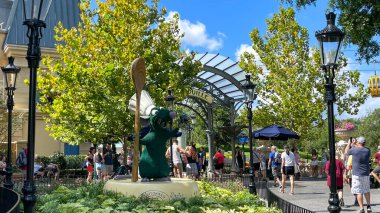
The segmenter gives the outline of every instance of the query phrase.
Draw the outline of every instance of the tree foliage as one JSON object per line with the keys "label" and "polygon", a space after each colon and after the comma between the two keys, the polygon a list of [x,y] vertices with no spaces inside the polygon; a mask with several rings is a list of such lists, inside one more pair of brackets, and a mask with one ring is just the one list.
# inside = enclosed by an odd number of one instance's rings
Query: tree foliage
{"label": "tree foliage", "polygon": [[[346,38],[346,44],[351,43],[357,45],[358,47],[357,55],[360,60],[364,59],[367,63],[380,54],[380,43],[378,37],[380,34],[380,1],[356,0],[329,0],[330,8],[339,10],[340,14],[338,22],[342,26],[344,31],[347,33]],[[282,2],[286,2],[296,6],[297,8],[304,7],[311,4],[315,4],[317,0],[282,0]]]}
{"label": "tree foliage", "polygon": [[[0,141],[7,141],[8,139],[8,111],[6,103],[4,99],[0,99]],[[22,125],[23,119],[22,120],[23,115],[24,114],[16,111],[12,111],[12,135],[19,130],[22,129]],[[0,90],[0,97],[4,97],[4,90]],[[5,154],[5,151],[4,153],[0,152],[0,154]],[[5,146],[7,144],[4,144],[4,148]]]}
{"label": "tree foliage", "polygon": [[366,146],[371,148],[371,151],[377,151],[377,147],[380,143],[380,131],[379,133],[380,125],[380,109],[375,109],[374,111],[367,116],[362,119],[360,124],[358,128],[358,135],[360,136],[364,136],[366,139]]}
{"label": "tree foliage", "polygon": [[[305,134],[313,125],[321,123],[322,119],[322,112],[326,110],[326,105],[324,101],[324,81],[323,73],[320,69],[320,56],[318,52],[315,48],[309,49],[309,38],[307,29],[300,26],[295,19],[295,11],[291,8],[287,9],[281,8],[279,13],[267,20],[267,29],[266,34],[261,36],[258,29],[254,29],[251,33],[252,47],[257,54],[253,54],[246,52],[243,55],[240,64],[246,71],[253,74],[253,80],[257,82],[256,90],[259,97],[257,108],[254,112],[253,120],[256,125],[262,126],[266,126],[274,123],[282,125],[296,132],[301,135]],[[336,91],[338,110],[339,114],[346,112],[350,114],[357,114],[359,105],[363,104],[367,96],[365,92],[364,86],[359,80],[360,73],[357,71],[341,71],[340,69],[346,65],[346,59],[341,57],[339,63],[340,65],[336,74]],[[351,87],[356,91],[347,93]]]}
{"label": "tree foliage", "polygon": [[[55,139],[74,144],[78,144],[87,141],[98,143],[105,137],[110,136],[117,140],[125,141],[128,133],[132,132],[133,116],[127,109],[129,99],[134,93],[134,88],[130,73],[131,65],[134,59],[141,57],[145,58],[147,70],[146,90],[150,93],[157,105],[163,105],[163,101],[167,88],[173,87],[178,101],[187,94],[190,82],[199,70],[199,63],[193,64],[192,57],[180,52],[180,36],[178,25],[178,16],[170,20],[165,19],[166,10],[158,8],[158,0],[153,0],[149,2],[145,0],[122,0],[96,1],[97,9],[90,9],[90,0],[83,0],[80,5],[81,21],[76,28],[67,29],[61,24],[56,28],[57,52],[61,55],[60,59],[45,58],[43,62],[47,69],[39,72],[38,86],[41,97],[41,104],[38,108],[46,114],[45,119],[48,124],[47,128]],[[182,66],[180,67],[174,63],[179,57],[184,57]]]}

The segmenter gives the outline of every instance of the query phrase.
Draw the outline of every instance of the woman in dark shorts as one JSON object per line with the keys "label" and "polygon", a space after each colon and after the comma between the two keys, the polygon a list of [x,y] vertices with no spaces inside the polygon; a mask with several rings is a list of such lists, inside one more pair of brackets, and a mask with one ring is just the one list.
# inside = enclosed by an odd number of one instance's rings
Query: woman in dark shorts
{"label": "woman in dark shorts", "polygon": [[290,180],[291,186],[290,195],[294,195],[294,172],[295,158],[293,153],[289,150],[289,146],[287,145],[284,146],[285,152],[284,152],[281,154],[282,162],[281,170],[282,176],[282,187],[280,188],[280,192],[284,193],[284,189],[286,178],[288,175]]}

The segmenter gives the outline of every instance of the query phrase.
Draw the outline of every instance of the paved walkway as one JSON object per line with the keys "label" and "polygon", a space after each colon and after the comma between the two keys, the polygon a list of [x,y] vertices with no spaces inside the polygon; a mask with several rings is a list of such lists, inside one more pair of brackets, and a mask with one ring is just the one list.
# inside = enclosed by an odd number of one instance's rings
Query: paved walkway
{"label": "paved walkway", "polygon": [[[329,189],[326,183],[326,178],[321,179],[313,178],[304,178],[301,180],[295,182],[295,195],[289,195],[290,189],[290,185],[289,180],[287,181],[284,194],[279,192],[278,187],[274,188],[272,180],[268,182],[268,189],[272,190],[277,195],[287,201],[309,210],[317,212],[328,212],[327,210],[329,194]],[[346,206],[342,207],[342,212],[358,212],[360,207],[351,205],[354,203],[354,197],[351,193],[348,185],[344,185],[344,200]],[[372,211],[380,213],[380,188],[378,189],[371,189],[371,195]],[[364,200],[364,205],[366,203]]]}

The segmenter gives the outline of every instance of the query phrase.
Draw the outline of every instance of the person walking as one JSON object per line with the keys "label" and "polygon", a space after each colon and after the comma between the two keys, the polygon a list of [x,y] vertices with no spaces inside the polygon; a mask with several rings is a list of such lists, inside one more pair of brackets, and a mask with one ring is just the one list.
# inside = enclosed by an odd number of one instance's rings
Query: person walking
{"label": "person walking", "polygon": [[186,147],[185,151],[187,159],[186,172],[187,177],[191,178],[191,177],[197,180],[198,180],[199,176],[198,172],[197,163],[198,157],[196,149],[194,145],[191,145]]}
{"label": "person walking", "polygon": [[289,176],[291,187],[289,195],[294,195],[294,167],[295,161],[294,154],[289,150],[289,146],[287,145],[284,146],[285,151],[281,154],[282,162],[281,170],[282,176],[282,187],[280,188],[280,192],[284,193],[284,188],[287,175],[288,176]]}
{"label": "person walking", "polygon": [[258,157],[259,155],[260,165],[260,169],[262,180],[266,180],[266,170],[267,168],[266,163],[266,159],[265,155],[262,151],[262,147],[258,147],[257,151]]}
{"label": "person walking", "polygon": [[378,174],[380,173],[380,146],[378,146],[378,152],[375,153],[373,157],[376,165],[375,169],[371,172],[371,174],[380,184],[380,179]]}
{"label": "person walking", "polygon": [[218,146],[217,151],[214,155],[213,158],[215,170],[215,174],[217,175],[221,175],[223,171],[224,165],[224,158],[225,158],[220,148]]}
{"label": "person walking", "polygon": [[[345,167],[343,163],[338,159],[335,159],[336,169],[336,183],[337,191],[339,199],[339,204],[340,206],[344,206],[343,191],[343,177],[345,173]],[[331,179],[329,171],[330,167],[330,161],[329,159],[326,163],[324,170],[327,174],[328,175],[327,180],[327,184],[330,189],[331,185]]]}
{"label": "person walking", "polygon": [[204,171],[202,172],[206,171],[203,169],[204,167],[206,155],[204,154],[206,154],[204,148],[205,147],[200,147],[200,151],[198,153],[198,171],[200,172]]}
{"label": "person walking", "polygon": [[312,171],[311,177],[316,177],[320,176],[318,174],[318,164],[319,166],[318,159],[318,155],[316,150],[314,149],[312,149],[311,154],[311,163],[310,163]]}
{"label": "person walking", "polygon": [[297,148],[295,147],[294,147],[290,150],[293,152],[295,159],[294,168],[295,166],[295,180],[300,180],[301,175],[300,172],[299,163],[300,165],[300,156]]}
{"label": "person walking", "polygon": [[[348,151],[352,148],[356,147],[357,146],[357,142],[356,138],[350,137],[350,138],[344,152],[345,166],[346,170],[345,171],[344,178],[344,182],[348,183],[348,184],[351,189],[352,185],[352,156],[350,155],[348,155]],[[353,206],[359,206],[359,204],[357,198],[357,194],[353,194],[354,196],[355,197]]]}
{"label": "person walking", "polygon": [[85,159],[87,161],[86,165],[87,163],[87,168],[88,174],[87,179],[87,183],[91,183],[92,182],[92,178],[94,170],[94,155],[96,150],[95,147],[90,147],[89,153],[88,154]]}
{"label": "person walking", "polygon": [[107,143],[106,148],[103,153],[104,167],[104,172],[103,176],[105,180],[109,180],[107,179],[112,175],[113,169],[113,152],[111,148],[111,143]]}
{"label": "person walking", "polygon": [[237,147],[235,148],[236,152],[236,156],[235,154],[236,159],[236,163],[239,169],[239,174],[241,175],[243,174],[244,162],[242,153],[239,147]]}
{"label": "person walking", "polygon": [[326,172],[325,167],[326,169],[326,164],[329,159],[328,153],[327,152],[325,148],[322,148],[322,155],[321,153],[322,159],[322,166],[320,168],[319,176],[317,177],[323,177],[323,176]]}
{"label": "person walking", "polygon": [[253,169],[255,177],[259,177],[260,176],[261,178],[261,172],[260,167],[261,163],[258,151],[256,147],[254,147],[252,153],[253,151],[252,161],[253,165]]}
{"label": "person walking", "polygon": [[[178,140],[174,139],[172,142],[173,158],[174,173],[176,177],[182,178],[183,176],[183,166],[181,157],[181,153],[185,153],[185,149],[184,151],[178,144]],[[170,146],[169,146],[166,152],[166,157],[169,159],[171,159]]]}
{"label": "person walking", "polygon": [[370,201],[370,176],[369,178],[370,170],[369,164],[370,162],[370,150],[367,148],[365,146],[366,141],[364,137],[358,137],[357,140],[357,147],[352,148],[348,151],[348,155],[352,155],[352,186],[351,191],[353,194],[357,194],[357,198],[360,208],[359,213],[364,213],[363,200],[363,194],[367,202],[367,212],[372,212]]}
{"label": "person walking", "polygon": [[104,167],[104,161],[102,153],[100,148],[97,148],[97,150],[95,154],[94,155],[95,168],[96,172],[96,177],[98,180],[102,180],[103,179]]}
{"label": "person walking", "polygon": [[281,174],[281,166],[282,162],[281,153],[277,151],[277,147],[276,146],[272,146],[271,149],[271,153],[269,154],[268,169],[268,170],[271,169],[274,180],[274,187],[277,187],[276,183],[278,183],[281,190],[282,187],[282,184],[280,180]]}

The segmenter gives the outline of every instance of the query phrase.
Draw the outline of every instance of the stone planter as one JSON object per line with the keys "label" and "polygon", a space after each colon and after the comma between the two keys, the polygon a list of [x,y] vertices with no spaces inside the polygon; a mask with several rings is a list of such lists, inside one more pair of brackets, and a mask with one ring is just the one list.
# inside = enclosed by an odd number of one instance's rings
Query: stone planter
{"label": "stone planter", "polygon": [[349,140],[349,138],[353,135],[354,131],[355,130],[340,129],[336,129],[335,132],[336,136],[337,136],[343,139],[343,140],[347,140],[345,141]]}

